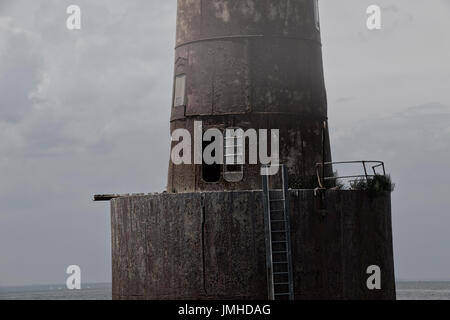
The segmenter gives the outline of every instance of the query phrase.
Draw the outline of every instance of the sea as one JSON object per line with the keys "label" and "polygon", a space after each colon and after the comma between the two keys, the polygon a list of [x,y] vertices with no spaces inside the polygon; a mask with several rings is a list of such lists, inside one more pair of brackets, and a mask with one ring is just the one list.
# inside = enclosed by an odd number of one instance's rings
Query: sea
{"label": "sea", "polygon": [[[102,284],[87,284],[80,290],[67,290],[64,285],[46,285],[17,287],[0,287],[0,300],[112,300],[111,284],[104,283]],[[405,281],[397,283],[397,300],[450,300],[450,282],[430,282]]]}

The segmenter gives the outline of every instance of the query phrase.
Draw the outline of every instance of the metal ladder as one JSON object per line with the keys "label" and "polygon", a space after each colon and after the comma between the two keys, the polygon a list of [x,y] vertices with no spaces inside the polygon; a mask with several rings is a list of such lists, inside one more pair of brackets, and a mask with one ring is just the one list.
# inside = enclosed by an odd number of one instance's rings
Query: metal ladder
{"label": "metal ladder", "polygon": [[270,189],[269,175],[262,175],[264,212],[266,252],[267,279],[268,281],[268,296],[269,300],[294,300],[293,272],[290,235],[288,185],[288,175],[286,165],[281,165],[281,174],[282,190]]}

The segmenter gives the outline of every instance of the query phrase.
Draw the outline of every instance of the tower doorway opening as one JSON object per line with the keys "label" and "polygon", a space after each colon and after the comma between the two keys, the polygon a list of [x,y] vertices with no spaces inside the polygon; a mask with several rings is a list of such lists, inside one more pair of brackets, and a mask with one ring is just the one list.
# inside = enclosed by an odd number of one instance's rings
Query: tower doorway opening
{"label": "tower doorway opening", "polygon": [[[202,164],[202,178],[204,182],[211,183],[217,183],[220,181],[221,175],[221,165],[216,163],[212,164],[207,164],[203,157]],[[202,154],[204,154],[205,149],[211,142],[207,141],[203,141],[202,146]],[[212,153],[213,158],[215,155],[215,149]]]}

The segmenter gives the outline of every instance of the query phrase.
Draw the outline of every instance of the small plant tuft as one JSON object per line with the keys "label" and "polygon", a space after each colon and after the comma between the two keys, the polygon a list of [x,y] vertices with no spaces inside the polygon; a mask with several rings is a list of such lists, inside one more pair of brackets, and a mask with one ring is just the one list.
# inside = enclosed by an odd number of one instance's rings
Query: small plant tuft
{"label": "small plant tuft", "polygon": [[361,190],[368,191],[371,196],[375,196],[381,193],[386,192],[393,192],[395,188],[395,184],[393,184],[389,175],[377,175],[367,178],[368,179],[362,178],[357,179],[350,182],[350,188],[353,190]]}

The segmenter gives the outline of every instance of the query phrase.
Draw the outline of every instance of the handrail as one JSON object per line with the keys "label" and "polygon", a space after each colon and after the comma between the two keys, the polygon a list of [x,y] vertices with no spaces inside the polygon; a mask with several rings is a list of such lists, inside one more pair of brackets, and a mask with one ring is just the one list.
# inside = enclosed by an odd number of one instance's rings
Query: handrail
{"label": "handrail", "polygon": [[[345,179],[352,178],[365,178],[367,181],[369,177],[373,177],[377,175],[376,168],[382,167],[384,176],[386,175],[385,166],[383,161],[373,160],[355,160],[351,161],[342,161],[332,162],[316,163],[316,173],[318,180],[320,188],[325,188],[323,183],[327,180]],[[363,165],[364,175],[344,176],[334,176],[330,177],[320,176],[321,169],[327,165],[348,164],[354,164],[359,163]],[[371,165],[372,170],[374,174],[368,174],[367,168],[367,164]]]}

